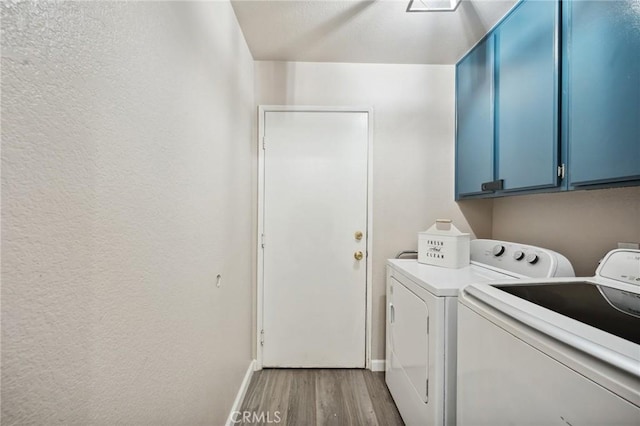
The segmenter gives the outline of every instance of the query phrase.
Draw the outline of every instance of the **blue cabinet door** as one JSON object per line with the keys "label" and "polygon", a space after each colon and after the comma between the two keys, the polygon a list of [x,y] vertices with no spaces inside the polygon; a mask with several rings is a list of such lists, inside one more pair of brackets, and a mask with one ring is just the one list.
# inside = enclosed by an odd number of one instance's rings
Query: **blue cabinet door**
{"label": "blue cabinet door", "polygon": [[640,180],[640,11],[637,0],[625,1],[573,1],[564,3],[564,91],[564,136],[568,141],[568,174],[570,185],[576,187],[587,185]]}
{"label": "blue cabinet door", "polygon": [[555,1],[524,1],[501,23],[496,32],[496,125],[497,179],[504,179],[504,191],[555,187],[559,185],[558,172],[559,148],[558,114],[559,110],[558,78],[559,28],[559,3]]}
{"label": "blue cabinet door", "polygon": [[494,69],[494,38],[491,36],[477,45],[470,53],[457,64],[456,73],[456,198],[481,193],[481,183],[494,180],[494,135],[493,128],[494,124],[493,109]]}

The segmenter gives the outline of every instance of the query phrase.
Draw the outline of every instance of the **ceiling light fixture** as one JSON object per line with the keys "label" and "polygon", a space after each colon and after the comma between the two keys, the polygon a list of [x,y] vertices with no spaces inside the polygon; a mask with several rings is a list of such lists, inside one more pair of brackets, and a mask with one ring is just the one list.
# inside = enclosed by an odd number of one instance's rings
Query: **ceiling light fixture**
{"label": "ceiling light fixture", "polygon": [[458,6],[461,0],[410,0],[409,4],[405,12],[422,12],[445,11],[454,11]]}

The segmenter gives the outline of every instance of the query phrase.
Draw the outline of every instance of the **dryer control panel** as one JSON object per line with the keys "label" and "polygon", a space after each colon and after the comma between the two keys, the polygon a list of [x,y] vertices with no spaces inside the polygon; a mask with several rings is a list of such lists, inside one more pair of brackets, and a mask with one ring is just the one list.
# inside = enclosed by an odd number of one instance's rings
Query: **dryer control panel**
{"label": "dryer control panel", "polygon": [[470,254],[471,261],[512,273],[534,278],[559,277],[570,277],[575,276],[573,269],[569,261],[562,255],[554,251],[534,246],[498,240],[478,239],[471,241]]}

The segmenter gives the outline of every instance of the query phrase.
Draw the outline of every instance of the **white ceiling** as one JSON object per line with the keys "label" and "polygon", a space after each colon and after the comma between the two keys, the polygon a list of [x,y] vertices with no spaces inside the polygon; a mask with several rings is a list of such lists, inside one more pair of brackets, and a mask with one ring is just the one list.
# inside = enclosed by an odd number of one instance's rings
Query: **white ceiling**
{"label": "white ceiling", "polygon": [[233,7],[252,54],[255,60],[374,63],[423,64],[453,64],[499,21],[518,0],[463,0],[455,12],[437,12],[405,13],[409,1],[389,0],[364,1],[360,0],[232,0]]}

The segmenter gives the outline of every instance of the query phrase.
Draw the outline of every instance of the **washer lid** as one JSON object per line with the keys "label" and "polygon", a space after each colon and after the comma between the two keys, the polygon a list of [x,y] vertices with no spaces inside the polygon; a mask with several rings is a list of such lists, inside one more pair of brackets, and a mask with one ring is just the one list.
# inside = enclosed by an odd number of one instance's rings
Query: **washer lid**
{"label": "washer lid", "polygon": [[640,294],[584,281],[583,282],[551,283],[532,285],[496,285],[495,287],[515,296],[606,332],[640,345]]}
{"label": "washer lid", "polygon": [[[640,345],[634,341],[637,335],[638,324],[636,316],[623,313],[613,307],[605,314],[608,318],[605,322],[611,328],[611,318],[619,319],[621,315],[625,315],[625,326],[636,328],[627,332],[615,325],[617,335],[603,326],[592,325],[580,315],[588,315],[589,303],[586,308],[577,307],[585,300],[596,298],[593,291],[600,292],[600,288],[606,287],[624,291],[637,296],[639,287],[627,284],[599,278],[588,278],[577,281],[570,278],[551,278],[514,281],[502,281],[469,285],[464,288],[459,299],[464,304],[469,304],[486,311],[487,315],[493,315],[492,310],[500,312],[552,338],[590,355],[640,378]],[[558,293],[548,293],[543,296],[531,287],[558,286],[572,286],[579,289],[585,285],[592,285],[591,295],[562,296],[564,302],[549,300],[552,296],[557,297]],[[568,305],[561,309],[552,309],[544,305],[552,305],[556,308],[563,304]],[[511,293],[528,293],[524,298]],[[605,310],[602,306],[603,299],[598,302],[599,308]],[[482,304],[474,304],[474,300],[479,300]],[[519,291],[514,287],[525,287]],[[611,281],[616,285],[608,285]],[[591,322],[598,323],[595,318]],[[572,315],[566,315],[570,310]],[[625,337],[619,337],[622,332]]]}

